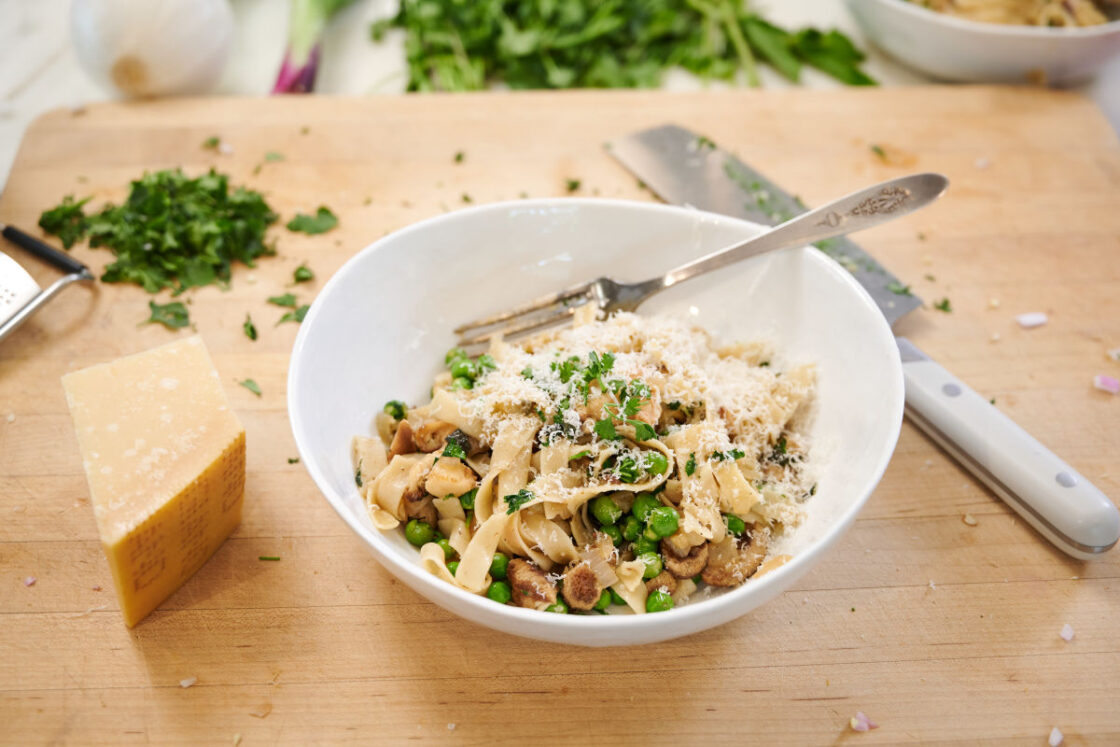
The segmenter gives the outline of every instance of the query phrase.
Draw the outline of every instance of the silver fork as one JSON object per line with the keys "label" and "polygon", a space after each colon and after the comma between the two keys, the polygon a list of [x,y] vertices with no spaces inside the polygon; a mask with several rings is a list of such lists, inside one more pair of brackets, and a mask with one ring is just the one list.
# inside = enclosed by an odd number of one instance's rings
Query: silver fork
{"label": "silver fork", "polygon": [[675,268],[663,275],[639,283],[622,283],[605,276],[540,298],[512,309],[461,325],[454,330],[460,337],[460,346],[478,345],[500,335],[507,340],[569,320],[577,309],[588,303],[595,303],[601,312],[632,311],[654,294],[697,276],[766,252],[801,246],[870,228],[920,209],[939,197],[949,184],[945,176],[935,173],[922,173],[889,180],[850,194],[778,225],[762,234],[719,250]]}

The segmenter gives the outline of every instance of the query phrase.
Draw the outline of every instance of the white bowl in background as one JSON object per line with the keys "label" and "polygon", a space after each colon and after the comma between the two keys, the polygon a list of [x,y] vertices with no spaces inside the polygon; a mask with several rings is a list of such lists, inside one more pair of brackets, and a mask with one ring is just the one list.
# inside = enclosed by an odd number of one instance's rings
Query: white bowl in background
{"label": "white bowl in background", "polygon": [[758,225],[704,212],[647,203],[572,198],[510,202],[474,207],[429,219],[378,240],[352,258],[325,285],[302,324],[292,354],[288,385],[288,409],[301,460],[331,505],[392,574],[434,603],[477,623],[512,634],[565,643],[598,646],[648,643],[693,633],[735,619],[785,590],[814,565],[848,528],[878,482],[894,450],[904,408],[900,358],[890,329],[870,297],[839,265],[815,249],[805,248],[764,255],[665,291],[642,307],[641,313],[688,313],[696,322],[726,340],[772,339],[781,352],[775,361],[813,361],[818,365],[819,387],[811,435],[818,490],[807,503],[807,519],[778,550],[794,555],[790,562],[759,579],[660,614],[563,615],[505,606],[453,587],[422,570],[417,551],[398,530],[382,534],[371,525],[354,483],[350,454],[351,436],[372,433],[372,418],[388,399],[426,403],[430,385],[455,339],[451,330],[457,324],[599,275],[637,281],[763,230]]}
{"label": "white bowl in background", "polygon": [[871,42],[903,63],[940,79],[965,82],[1023,83],[1036,80],[1040,72],[1050,84],[1066,84],[1087,78],[1106,62],[1120,52],[1120,20],[1092,27],[1058,28],[984,23],[956,17],[930,10],[907,0],[846,0],[858,25]]}

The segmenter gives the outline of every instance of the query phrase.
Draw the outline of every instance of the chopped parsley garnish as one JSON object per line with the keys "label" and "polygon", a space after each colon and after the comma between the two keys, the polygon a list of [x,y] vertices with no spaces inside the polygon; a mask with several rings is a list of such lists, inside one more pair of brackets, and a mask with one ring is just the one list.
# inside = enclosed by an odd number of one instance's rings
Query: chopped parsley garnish
{"label": "chopped parsley garnish", "polygon": [[440,456],[465,459],[470,448],[469,441],[469,437],[462,430],[456,429],[445,438],[445,447]]}
{"label": "chopped parsley garnish", "polygon": [[726,452],[717,451],[712,453],[711,458],[717,461],[731,460],[732,461],[740,459],[745,456],[745,452],[740,449],[734,448]]}
{"label": "chopped parsley garnish", "polygon": [[701,135],[696,138],[695,143],[697,150],[709,149],[713,151],[716,147],[716,144],[711,139],[703,135]]}
{"label": "chopped parsley garnish", "polygon": [[595,433],[603,440],[617,440],[619,437],[615,428],[612,417],[606,417],[596,422],[594,428]]}
{"label": "chopped parsley garnish", "polygon": [[173,302],[163,305],[158,305],[151,301],[149,302],[150,318],[144,323],[159,323],[170,329],[177,329],[190,325],[189,313],[185,305],[180,302]]}
{"label": "chopped parsley garnish", "polygon": [[635,439],[640,442],[653,440],[657,435],[654,429],[643,421],[631,419],[626,421],[635,428]]}
{"label": "chopped parsley garnish", "polygon": [[531,367],[527,367],[521,371],[520,374],[523,378],[529,379],[533,379],[534,375],[533,371]]}
{"label": "chopped parsley garnish", "polygon": [[893,281],[886,286],[887,290],[897,295],[909,296],[912,295],[911,288],[909,285],[904,285],[896,281]]}
{"label": "chopped parsley garnish", "polygon": [[399,421],[405,418],[406,414],[406,406],[402,401],[396,400],[390,400],[384,405],[383,410],[384,412],[394,418],[394,420]]}
{"label": "chopped parsley garnish", "polygon": [[210,136],[203,141],[201,145],[203,149],[217,150],[218,146],[219,146],[221,141],[219,136]]}
{"label": "chopped parsley garnish", "polygon": [[582,450],[573,455],[569,456],[569,461],[573,461],[584,458],[590,456],[590,451],[586,450]]}
{"label": "chopped parsley garnish", "polygon": [[231,191],[227,176],[213,171],[191,180],[179,169],[151,172],[132,182],[127,199],[120,206],[109,204],[90,216],[83,216],[80,203],[69,199],[40,216],[40,227],[71,244],[88,234],[90,247],[108,247],[115,256],[115,261],[107,265],[100,279],[105,282],[128,282],[138,284],[151,294],[170,287],[177,294],[191,287],[229,282],[234,260],[251,266],[258,257],[276,253],[263,242],[266,228],[278,218],[259,193],[239,187]]}
{"label": "chopped parsley garnish", "polygon": [[91,198],[85,198],[79,201],[75,201],[73,195],[66,195],[59,205],[41,214],[38,225],[47,233],[57,236],[62,242],[65,248],[69,249],[84,236],[86,229],[86,220],[82,208]]}
{"label": "chopped parsley garnish", "polygon": [[565,182],[566,189],[569,194],[576,191],[580,188],[581,184],[581,180],[577,179],[568,178]]}
{"label": "chopped parsley garnish", "polygon": [[359,489],[362,485],[362,475],[360,465],[356,468],[355,475],[355,482]]}
{"label": "chopped parsley garnish", "polygon": [[465,511],[473,510],[478,489],[474,488],[459,497],[459,501],[462,507]]}
{"label": "chopped parsley garnish", "polygon": [[879,158],[882,162],[887,162],[887,155],[884,149],[880,145],[876,144],[872,144],[870,147],[871,152]]}
{"label": "chopped parsley garnish", "polygon": [[258,384],[252,379],[246,379],[239,382],[240,385],[250,391],[258,397],[262,396],[262,392]]}
{"label": "chopped parsley garnish", "polygon": [[461,202],[468,204],[473,202],[473,199],[468,193],[464,192],[461,196]]}
{"label": "chopped parsley garnish", "polygon": [[288,464],[295,464],[300,462],[300,458],[298,457],[289,457],[287,460]]}
{"label": "chopped parsley garnish", "polygon": [[268,303],[282,307],[289,308],[296,308],[297,304],[296,296],[290,293],[279,296],[274,296],[267,299]]}
{"label": "chopped parsley garnish", "polygon": [[667,404],[669,410],[674,411],[679,410],[682,404],[678,401],[673,401]]}
{"label": "chopped parsley garnish", "polygon": [[312,235],[324,233],[336,227],[339,219],[325,206],[320,206],[314,216],[299,213],[287,223],[287,230],[294,232],[300,232]]}
{"label": "chopped parsley garnish", "polygon": [[293,311],[286,313],[278,320],[277,325],[287,322],[291,322],[302,323],[309,310],[309,305],[301,305]]}
{"label": "chopped parsley garnish", "polygon": [[768,360],[764,360],[759,363],[759,367],[762,368],[770,367],[772,363]]}
{"label": "chopped parsley garnish", "polygon": [[517,494],[504,496],[504,500],[507,505],[507,514],[514,514],[520,507],[534,499],[533,493],[526,488],[522,488]]}
{"label": "chopped parsley garnish", "polygon": [[314,278],[314,274],[311,269],[304,264],[296,268],[293,273],[294,282],[297,283],[308,282]]}
{"label": "chopped parsley garnish", "polygon": [[623,483],[630,484],[638,481],[642,474],[637,460],[630,456],[625,456],[617,460],[613,470],[618,476]]}
{"label": "chopped parsley garnish", "polygon": [[940,311],[947,313],[951,313],[952,311],[950,300],[947,297],[942,299],[934,304],[934,308]]}
{"label": "chopped parsley garnish", "polygon": [[259,556],[258,561],[279,561],[282,559],[278,556]]}
{"label": "chopped parsley garnish", "polygon": [[248,313],[247,312],[246,318],[243,324],[243,329],[244,333],[249,339],[254,341],[258,339],[258,332]]}
{"label": "chopped parsley garnish", "polygon": [[925,279],[931,282],[936,282],[936,278],[933,274],[927,273],[924,276]]}
{"label": "chopped parsley garnish", "polygon": [[694,474],[696,467],[696,460],[695,453],[690,453],[688,460],[686,462],[684,469],[686,475],[690,476]]}
{"label": "chopped parsley garnish", "polygon": [[463,162],[465,158],[465,154],[464,151],[457,151],[454,156],[454,162],[458,164]]}
{"label": "chopped parsley garnish", "polygon": [[285,156],[281,153],[274,151],[267,151],[264,156],[264,160],[267,162],[279,162],[285,160]]}

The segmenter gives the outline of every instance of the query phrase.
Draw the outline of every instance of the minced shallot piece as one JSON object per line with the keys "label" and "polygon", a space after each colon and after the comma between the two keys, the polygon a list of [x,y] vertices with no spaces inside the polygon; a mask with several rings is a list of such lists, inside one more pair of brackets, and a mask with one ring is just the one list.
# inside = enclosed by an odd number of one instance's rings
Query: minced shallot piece
{"label": "minced shallot piece", "polygon": [[1093,385],[1095,389],[1113,394],[1120,394],[1120,380],[1110,376],[1104,375],[1096,375],[1093,379]]}
{"label": "minced shallot piece", "polygon": [[1057,747],[1062,744],[1064,737],[1061,731],[1057,727],[1053,727],[1048,740],[1049,747]]}
{"label": "minced shallot piece", "polygon": [[1066,623],[1063,626],[1059,634],[1060,637],[1067,642],[1071,641],[1074,636],[1074,630],[1070,624]]}
{"label": "minced shallot piece", "polygon": [[179,682],[180,686],[185,689],[190,687],[197,683],[198,677],[192,676],[187,678],[183,679]]}
{"label": "minced shallot piece", "polygon": [[1028,312],[1016,316],[1017,323],[1024,329],[1032,329],[1043,325],[1048,322],[1048,316],[1043,312]]}
{"label": "minced shallot piece", "polygon": [[23,581],[24,587],[31,587],[36,583],[37,579],[31,576],[27,576]]}
{"label": "minced shallot piece", "polygon": [[978,523],[976,519],[970,514],[967,513],[962,516],[962,520],[966,525],[971,526],[976,526]]}
{"label": "minced shallot piece", "polygon": [[850,726],[853,731],[860,732],[866,732],[878,728],[878,724],[872,721],[861,711],[850,719]]}

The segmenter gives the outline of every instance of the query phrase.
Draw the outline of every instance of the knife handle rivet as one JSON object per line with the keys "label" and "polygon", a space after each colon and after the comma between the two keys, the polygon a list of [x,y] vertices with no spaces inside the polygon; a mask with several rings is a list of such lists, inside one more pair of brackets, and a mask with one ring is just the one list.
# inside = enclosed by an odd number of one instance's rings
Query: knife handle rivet
{"label": "knife handle rivet", "polygon": [[942,386],[942,390],[944,394],[950,397],[956,397],[960,395],[962,391],[960,386],[955,383],[947,383]]}

